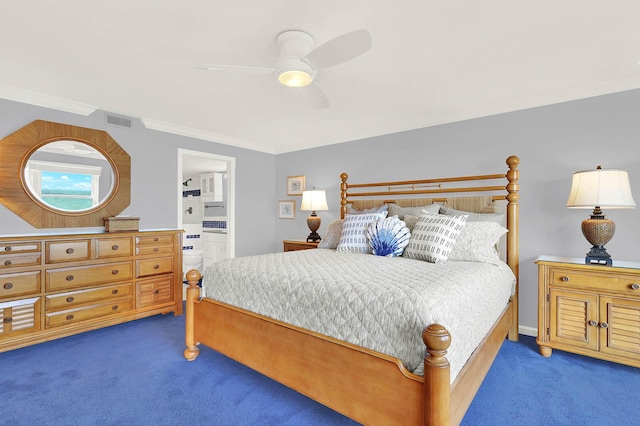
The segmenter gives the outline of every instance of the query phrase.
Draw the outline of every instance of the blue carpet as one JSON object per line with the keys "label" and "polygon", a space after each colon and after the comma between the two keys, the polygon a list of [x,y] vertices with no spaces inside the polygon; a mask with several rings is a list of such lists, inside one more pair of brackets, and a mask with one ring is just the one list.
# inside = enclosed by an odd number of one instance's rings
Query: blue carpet
{"label": "blue carpet", "polygon": [[[0,354],[0,425],[248,425],[354,425],[351,420],[207,348],[202,348],[200,357],[192,363],[183,359],[184,317],[157,316]],[[579,425],[627,425],[637,423],[640,418],[640,407],[636,394],[640,386],[640,370],[556,351],[549,360],[538,355],[534,338],[525,337],[518,343],[506,342],[464,420],[463,425]]]}

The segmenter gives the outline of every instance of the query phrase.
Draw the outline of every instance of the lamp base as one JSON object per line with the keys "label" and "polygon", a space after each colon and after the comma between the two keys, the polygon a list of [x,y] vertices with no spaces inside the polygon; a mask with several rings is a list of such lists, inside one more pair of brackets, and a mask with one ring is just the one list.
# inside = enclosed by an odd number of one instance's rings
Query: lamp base
{"label": "lamp base", "polygon": [[611,266],[612,262],[611,256],[607,252],[604,246],[599,245],[599,246],[594,245],[586,255],[585,260],[586,265],[587,264],[606,265]]}
{"label": "lamp base", "polygon": [[312,210],[312,214],[307,218],[307,224],[311,232],[305,241],[310,242],[320,242],[321,238],[317,231],[319,229],[321,222],[321,218],[317,216],[316,212]]}
{"label": "lamp base", "polygon": [[317,232],[313,232],[309,234],[309,235],[306,239],[307,242],[317,242],[321,241],[321,237]]}

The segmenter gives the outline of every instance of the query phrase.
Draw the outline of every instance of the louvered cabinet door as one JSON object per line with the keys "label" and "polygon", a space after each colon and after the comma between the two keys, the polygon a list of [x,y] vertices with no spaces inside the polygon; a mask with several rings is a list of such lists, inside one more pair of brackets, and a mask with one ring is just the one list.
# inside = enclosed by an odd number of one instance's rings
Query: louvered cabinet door
{"label": "louvered cabinet door", "polygon": [[549,332],[549,341],[553,343],[569,344],[574,347],[579,347],[587,349],[598,350],[598,296],[594,294],[552,289],[549,292],[550,311]]}
{"label": "louvered cabinet door", "polygon": [[599,325],[600,333],[600,351],[604,353],[608,353],[621,356],[636,356],[640,355],[640,301],[627,299],[600,296],[600,321]]}
{"label": "louvered cabinet door", "polygon": [[0,302],[0,342],[5,338],[14,337],[17,335],[34,332],[40,330],[40,297],[25,299],[7,302]]}

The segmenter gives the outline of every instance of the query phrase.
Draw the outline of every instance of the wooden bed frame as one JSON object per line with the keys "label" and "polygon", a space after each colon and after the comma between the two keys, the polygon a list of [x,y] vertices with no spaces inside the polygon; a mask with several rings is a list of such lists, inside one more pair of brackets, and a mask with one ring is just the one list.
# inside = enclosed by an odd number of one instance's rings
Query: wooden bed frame
{"label": "wooden bed frame", "polygon": [[[399,359],[206,298],[199,299],[199,273],[193,270],[186,274],[189,282],[186,306],[186,341],[185,358],[192,362],[199,354],[198,344],[203,344],[363,424],[406,425],[447,425],[460,423],[506,337],[513,341],[518,339],[518,287],[503,313],[452,383],[446,354],[452,338],[444,325],[434,324],[426,326],[422,335],[427,351],[424,363],[424,377],[407,371]],[[507,263],[518,278],[518,247],[519,157],[511,156],[507,160],[508,173],[463,177],[368,184],[347,184],[347,174],[341,174],[341,218],[346,213],[348,204],[360,197],[414,196],[418,194],[433,194],[437,195],[466,193],[490,195],[492,200],[506,200],[507,234]],[[490,186],[485,182],[506,179],[506,185]],[[433,201],[446,201],[445,197]],[[373,192],[365,192],[377,187]]]}

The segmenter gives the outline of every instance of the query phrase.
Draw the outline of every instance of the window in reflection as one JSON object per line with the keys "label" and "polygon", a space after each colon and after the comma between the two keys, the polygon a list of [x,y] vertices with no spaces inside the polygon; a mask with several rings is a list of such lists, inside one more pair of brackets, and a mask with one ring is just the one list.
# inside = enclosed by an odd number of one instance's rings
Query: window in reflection
{"label": "window in reflection", "polygon": [[90,209],[99,204],[99,194],[101,167],[76,164],[35,161],[31,160],[26,171],[31,192],[51,207],[67,211],[78,211]]}

